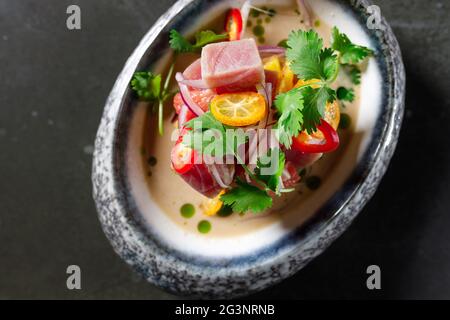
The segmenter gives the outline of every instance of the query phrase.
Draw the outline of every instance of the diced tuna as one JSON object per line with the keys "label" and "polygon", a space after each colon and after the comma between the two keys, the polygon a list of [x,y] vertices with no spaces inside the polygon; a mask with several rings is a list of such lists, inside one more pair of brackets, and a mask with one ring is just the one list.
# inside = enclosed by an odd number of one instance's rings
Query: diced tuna
{"label": "diced tuna", "polygon": [[190,66],[187,67],[183,73],[183,76],[186,78],[184,79],[193,80],[198,80],[202,78],[201,59],[197,59],[197,60],[193,62]]}
{"label": "diced tuna", "polygon": [[229,86],[246,88],[254,86],[256,84],[264,82],[264,71],[262,62],[254,39],[244,39],[244,40],[216,43],[205,46],[202,51],[201,60],[201,69],[202,79],[212,88]]}

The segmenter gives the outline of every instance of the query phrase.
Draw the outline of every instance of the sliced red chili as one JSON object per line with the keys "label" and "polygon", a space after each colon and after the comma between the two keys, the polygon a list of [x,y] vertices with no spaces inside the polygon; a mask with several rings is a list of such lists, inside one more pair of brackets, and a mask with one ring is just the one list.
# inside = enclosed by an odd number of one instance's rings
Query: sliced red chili
{"label": "sliced red chili", "polygon": [[225,31],[229,34],[229,39],[230,41],[239,40],[241,36],[241,33],[243,29],[243,21],[242,16],[240,10],[236,8],[231,8],[227,15],[225,27]]}
{"label": "sliced red chili", "polygon": [[171,154],[171,160],[173,169],[179,174],[184,174],[188,172],[194,165],[195,161],[195,151],[183,144],[182,139],[183,141],[183,135],[187,132],[187,128],[182,128],[180,136],[175,145],[172,149]]}
{"label": "sliced red chili", "polygon": [[339,145],[339,137],[336,131],[332,126],[322,119],[320,124],[316,129],[323,133],[324,138],[323,143],[312,143],[311,139],[304,139],[301,134],[298,136],[293,138],[293,148],[300,151],[307,153],[324,153],[331,152],[337,149]]}

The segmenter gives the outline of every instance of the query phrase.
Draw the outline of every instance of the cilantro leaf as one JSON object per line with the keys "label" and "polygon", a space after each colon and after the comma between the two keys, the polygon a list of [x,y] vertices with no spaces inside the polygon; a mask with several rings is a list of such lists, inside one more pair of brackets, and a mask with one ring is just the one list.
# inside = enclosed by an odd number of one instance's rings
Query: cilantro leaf
{"label": "cilantro leaf", "polygon": [[[257,167],[255,172],[259,180],[265,182],[268,188],[274,192],[279,195],[281,190],[280,179],[282,175],[285,165],[285,154],[279,148],[269,150],[268,156],[269,156],[271,160],[276,160],[274,161],[270,161],[266,164],[262,163],[261,159],[258,159],[257,163]],[[273,152],[277,152],[278,157],[274,159],[273,156]]]}
{"label": "cilantro leaf", "polygon": [[301,131],[304,119],[303,114],[303,95],[300,89],[293,89],[285,93],[279,94],[276,98],[274,105],[280,116],[275,127],[277,130],[277,137],[280,142],[288,148],[292,145],[292,136],[297,136]]}
{"label": "cilantro leaf", "polygon": [[237,182],[237,186],[226,193],[219,198],[224,204],[232,207],[233,211],[238,213],[250,211],[254,213],[259,213],[272,206],[272,198],[264,191],[252,185],[246,183],[238,179]]}
{"label": "cilantro leaf", "polygon": [[152,102],[156,101],[160,98],[161,86],[161,75],[156,75],[150,72],[136,72],[133,77],[131,82],[131,86],[141,100],[149,101]]}
{"label": "cilantro leaf", "polygon": [[354,100],[355,94],[353,89],[352,88],[348,89],[344,87],[339,87],[337,90],[337,97],[339,100],[352,102]]}
{"label": "cilantro leaf", "polygon": [[169,42],[172,49],[179,53],[195,52],[203,47],[208,44],[222,40],[226,40],[228,38],[228,34],[217,34],[210,30],[200,31],[195,34],[195,43],[193,44],[190,42],[177,31],[173,28],[170,32],[170,38]]}
{"label": "cilantro leaf", "polygon": [[186,52],[190,52],[194,51],[194,49],[190,42],[182,36],[179,32],[174,29],[173,29],[171,30],[170,31],[170,38],[169,43],[171,48],[177,52],[180,53]]}
{"label": "cilantro leaf", "polygon": [[321,65],[323,70],[323,75],[325,76],[325,80],[326,80],[330,81],[335,79],[337,75],[339,66],[337,57],[333,50],[329,48],[326,48],[321,51],[320,56]]}
{"label": "cilantro leaf", "polygon": [[247,137],[242,129],[232,129],[224,125],[213,116],[211,112],[207,112],[202,115],[193,119],[186,123],[186,127],[192,129],[183,138],[183,143],[205,155],[210,155],[216,157],[222,157],[226,155],[232,155],[237,153],[239,146],[246,143]]}
{"label": "cilantro leaf", "polygon": [[223,34],[217,34],[214,32],[210,30],[205,30],[207,31],[201,31],[197,33],[196,32],[195,39],[196,37],[196,42],[194,45],[195,48],[201,48],[206,45],[212,43],[222,40],[224,40],[228,39],[229,35],[225,33]]}
{"label": "cilantro leaf", "polygon": [[338,29],[335,26],[332,31],[332,48],[340,53],[340,62],[344,64],[356,64],[360,62],[370,55],[374,52],[372,50],[366,47],[353,44],[347,36],[346,34],[340,33]]}
{"label": "cilantro leaf", "polygon": [[290,33],[287,42],[288,48],[286,54],[292,70],[299,78],[304,80],[319,79],[326,81],[332,80],[336,77],[338,69],[338,64],[337,57],[331,49],[322,49],[323,45],[323,41],[314,30],[306,31],[298,30]]}
{"label": "cilantro leaf", "polygon": [[348,72],[352,81],[353,84],[358,85],[361,83],[361,70],[356,66],[352,65],[350,66],[349,67]]}
{"label": "cilantro leaf", "polygon": [[317,88],[305,87],[302,91],[304,99],[304,109],[303,113],[304,119],[303,129],[307,131],[310,134],[314,132],[324,116],[326,105],[328,103],[332,103],[336,98],[336,92],[327,86]]}

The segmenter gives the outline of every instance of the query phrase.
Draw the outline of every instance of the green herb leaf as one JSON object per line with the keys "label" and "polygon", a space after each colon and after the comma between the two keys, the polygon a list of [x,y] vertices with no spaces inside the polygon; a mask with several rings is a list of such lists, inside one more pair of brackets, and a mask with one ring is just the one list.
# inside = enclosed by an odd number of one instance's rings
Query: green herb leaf
{"label": "green herb leaf", "polygon": [[236,154],[239,146],[246,143],[247,137],[242,129],[232,129],[224,125],[213,116],[211,112],[207,112],[202,115],[193,119],[186,123],[186,127],[192,129],[183,138],[183,143],[205,155],[210,155],[216,157],[222,157],[226,155],[231,155]]}
{"label": "green herb leaf", "polygon": [[[266,183],[267,187],[278,195],[282,194],[281,193],[281,186],[280,182],[281,178],[285,165],[285,154],[279,149],[270,149],[268,155],[271,160],[275,160],[275,162],[269,160],[267,164],[262,163],[261,159],[258,159],[257,166],[255,172],[258,179]],[[267,171],[272,170],[273,166],[275,169],[272,174],[265,174],[264,169]],[[272,155],[273,151],[278,153],[278,157],[274,159]]]}
{"label": "green herb leaf", "polygon": [[132,89],[135,91],[139,98],[139,99],[152,102],[156,101],[160,98],[161,86],[161,75],[156,75],[150,72],[136,72],[133,77],[131,84]]}
{"label": "green herb leaf", "polygon": [[246,183],[238,179],[237,182],[237,186],[221,196],[220,200],[226,205],[232,206],[233,211],[238,213],[250,211],[254,213],[259,213],[272,206],[272,198],[264,191],[252,185]]}
{"label": "green herb leaf", "polygon": [[332,48],[340,53],[340,62],[344,64],[356,64],[360,62],[370,55],[374,52],[372,50],[366,47],[353,44],[347,36],[346,34],[340,33],[338,29],[335,26],[332,31]]}
{"label": "green herb leaf", "polygon": [[172,49],[179,53],[190,52],[194,51],[195,50],[190,42],[182,36],[179,32],[174,29],[173,29],[171,30],[170,31],[170,38],[169,42]]}
{"label": "green herb leaf", "polygon": [[201,31],[197,33],[196,32],[195,39],[196,37],[196,42],[193,46],[198,49],[201,48],[206,45],[212,43],[219,41],[228,39],[229,35],[225,33],[223,34],[217,34],[214,32],[210,30],[205,30],[207,31]]}
{"label": "green herb leaf", "polygon": [[305,87],[302,91],[304,99],[304,109],[303,114],[304,118],[303,129],[307,131],[310,134],[314,132],[324,116],[326,105],[328,103],[332,103],[336,98],[336,92],[327,86],[322,87],[318,88]]}
{"label": "green herb leaf", "polygon": [[358,85],[361,83],[361,73],[360,69],[356,66],[349,66],[349,71],[348,71],[351,78],[353,84]]}
{"label": "green herb leaf", "polygon": [[292,90],[278,95],[274,103],[276,109],[280,115],[277,123],[274,128],[277,129],[277,137],[280,142],[288,148],[290,148],[292,143],[292,137],[297,135],[301,132],[304,119],[303,112],[304,104],[303,95],[300,89],[292,89]]}
{"label": "green herb leaf", "polygon": [[319,79],[326,81],[332,80],[337,76],[338,66],[337,57],[331,49],[322,49],[323,45],[323,41],[314,30],[306,31],[298,30],[290,33],[287,42],[288,48],[286,54],[292,70],[299,78],[304,80]]}
{"label": "green herb leaf", "polygon": [[353,89],[348,89],[344,87],[339,87],[337,90],[337,98],[342,101],[347,101],[351,102],[354,100],[355,94]]}
{"label": "green herb leaf", "polygon": [[169,42],[172,49],[179,53],[195,52],[203,47],[208,44],[216,42],[221,40],[225,40],[228,38],[228,34],[217,34],[210,30],[200,31],[195,34],[195,42],[196,43],[192,44],[176,30],[172,29],[170,32],[170,38]]}

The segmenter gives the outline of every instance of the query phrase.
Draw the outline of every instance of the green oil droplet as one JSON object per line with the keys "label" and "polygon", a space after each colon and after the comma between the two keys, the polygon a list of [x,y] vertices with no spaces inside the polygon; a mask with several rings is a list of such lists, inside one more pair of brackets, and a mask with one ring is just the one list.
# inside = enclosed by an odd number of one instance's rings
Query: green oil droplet
{"label": "green oil droplet", "polygon": [[183,217],[188,219],[194,216],[195,212],[195,208],[192,204],[188,203],[186,204],[185,204],[180,208],[180,212]]}
{"label": "green oil droplet", "polygon": [[271,22],[271,18],[270,17],[266,17],[265,20],[266,23],[270,23]]}
{"label": "green oil droplet", "polygon": [[309,176],[311,177],[307,177],[305,182],[307,187],[311,190],[316,190],[320,187],[321,183],[321,181],[320,177],[316,176]]}
{"label": "green oil droplet", "polygon": [[258,41],[260,44],[264,44],[265,42],[265,38],[264,37],[260,37],[259,36]]}
{"label": "green oil droplet", "polygon": [[197,228],[199,232],[205,234],[209,232],[210,232],[211,228],[211,224],[210,222],[206,220],[203,220],[199,222]]}
{"label": "green oil droplet", "polygon": [[319,27],[321,23],[320,20],[316,20],[314,23],[315,28],[316,27]]}
{"label": "green oil droplet", "polygon": [[251,16],[256,18],[259,17],[260,13],[258,10],[252,9],[251,8],[250,14]]}
{"label": "green oil droplet", "polygon": [[260,17],[258,20],[257,18],[257,24],[260,25],[261,25],[263,21],[262,20]]}
{"label": "green oil droplet", "polygon": [[252,27],[253,24],[251,20],[248,20],[247,23],[247,27]]}
{"label": "green oil droplet", "polygon": [[351,118],[348,114],[344,113],[343,112],[340,116],[339,129],[348,129],[350,127],[351,123]]}
{"label": "green oil droplet", "polygon": [[147,159],[148,164],[151,166],[155,166],[157,163],[157,159],[155,158],[157,157],[151,156]]}
{"label": "green oil droplet", "polygon": [[264,35],[265,31],[264,27],[262,25],[258,25],[253,28],[253,32],[256,37],[262,37]]}

